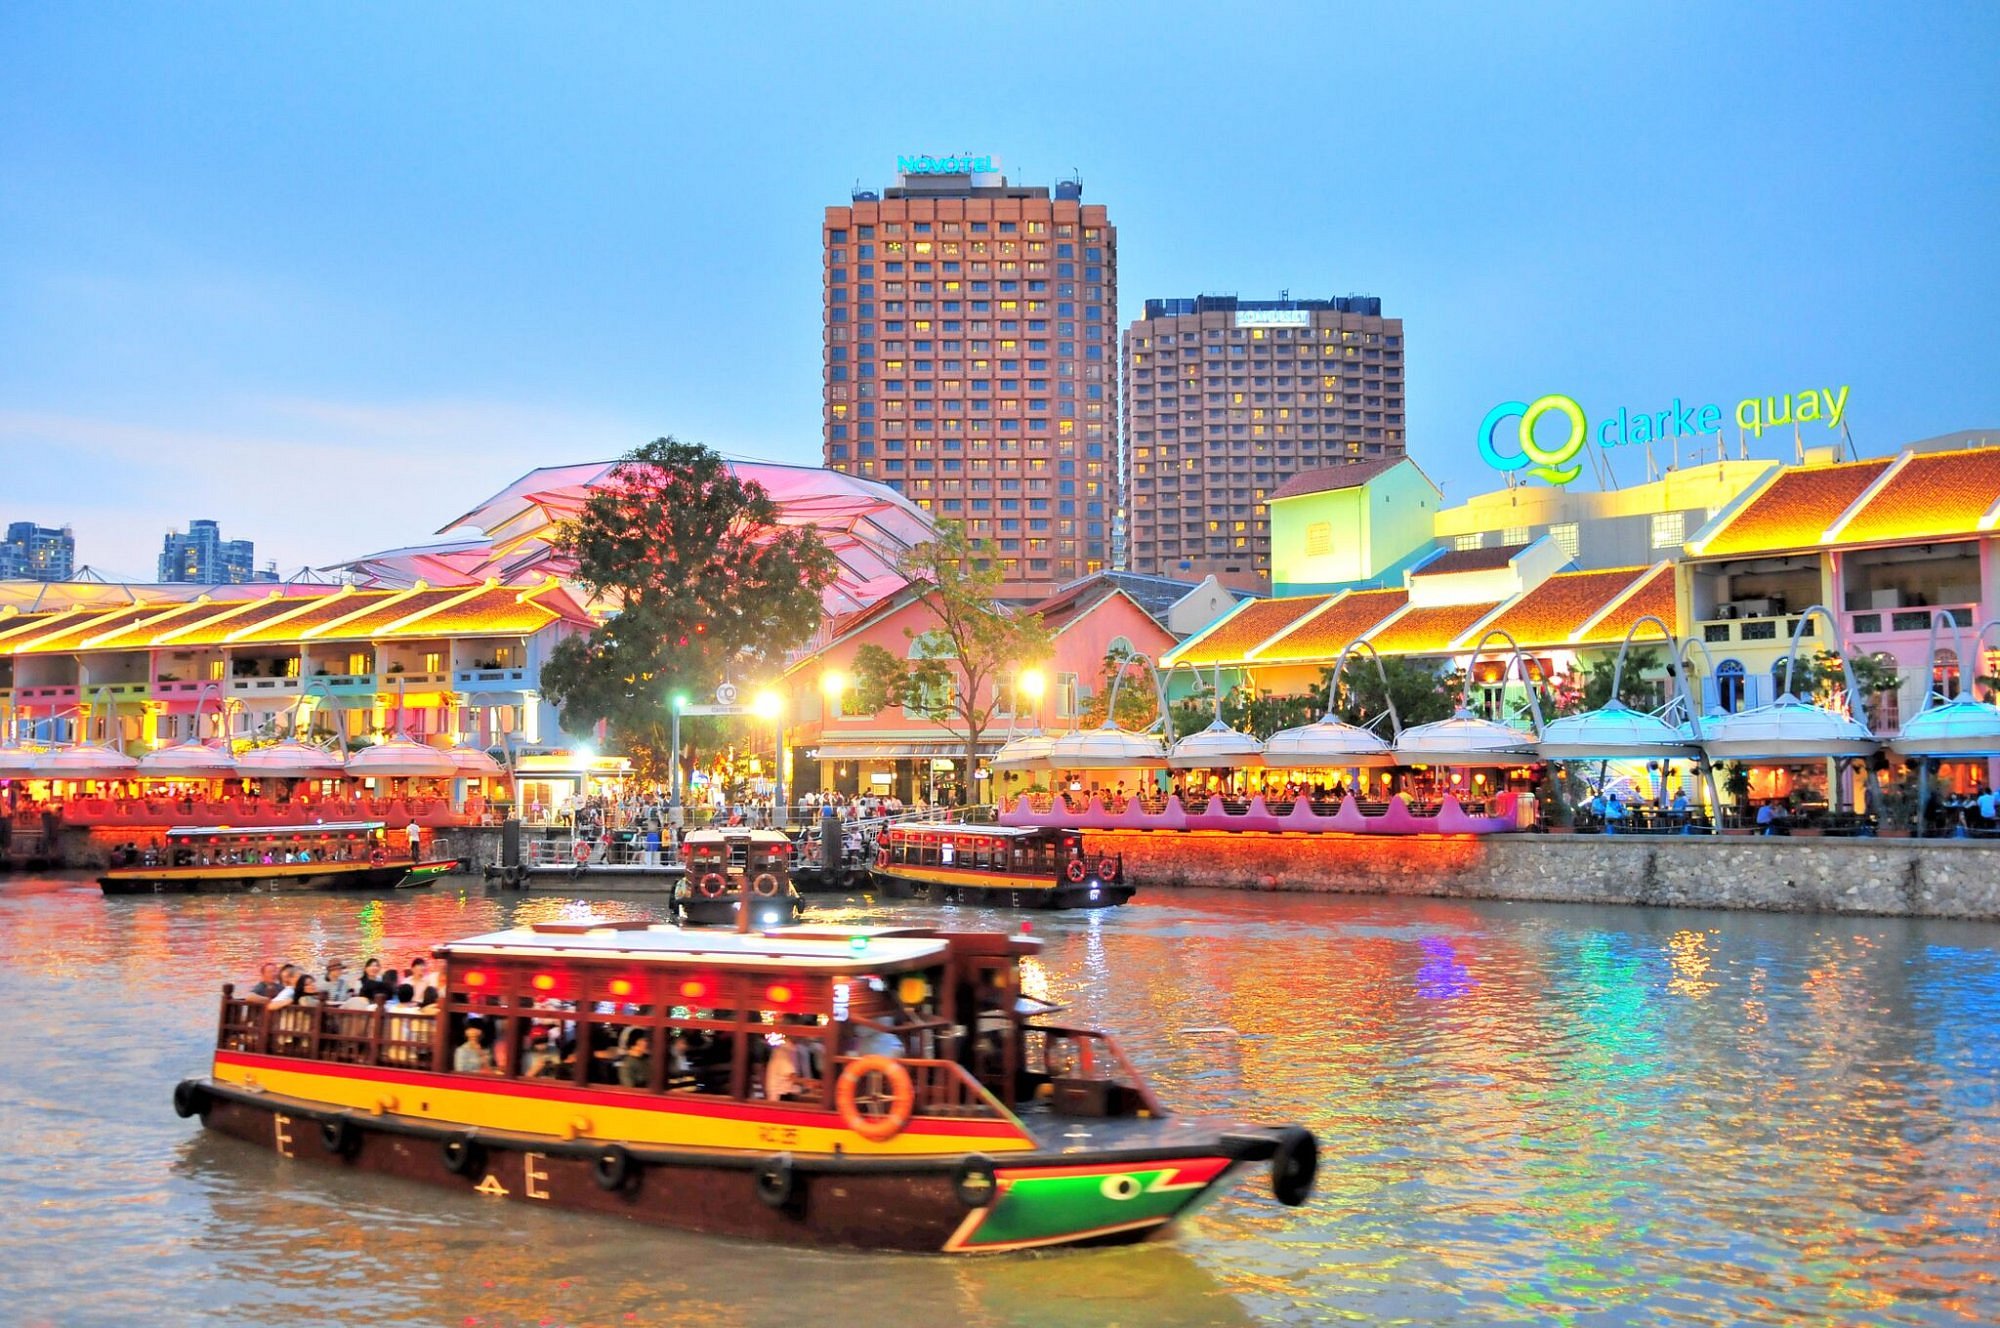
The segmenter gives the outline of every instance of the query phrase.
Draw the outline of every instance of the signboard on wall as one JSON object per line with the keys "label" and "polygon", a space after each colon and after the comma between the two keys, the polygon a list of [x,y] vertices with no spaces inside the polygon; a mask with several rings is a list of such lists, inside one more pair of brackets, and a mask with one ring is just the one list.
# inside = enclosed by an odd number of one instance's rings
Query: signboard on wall
{"label": "signboard on wall", "polygon": [[1309,328],[1311,324],[1311,310],[1238,310],[1235,314],[1234,326],[1240,328],[1277,327],[1298,327]]}

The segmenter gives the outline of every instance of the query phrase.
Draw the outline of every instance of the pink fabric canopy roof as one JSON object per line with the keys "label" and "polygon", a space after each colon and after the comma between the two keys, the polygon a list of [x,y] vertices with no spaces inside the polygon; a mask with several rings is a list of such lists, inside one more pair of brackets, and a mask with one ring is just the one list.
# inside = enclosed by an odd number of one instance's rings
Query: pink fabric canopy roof
{"label": "pink fabric canopy roof", "polygon": [[[384,551],[342,565],[370,585],[407,585],[420,578],[432,585],[471,584],[493,576],[510,584],[569,574],[572,566],[549,546],[555,524],[576,516],[593,490],[608,482],[617,461],[535,469],[441,529],[440,534],[471,526],[483,537]],[[846,614],[870,605],[905,584],[895,565],[905,550],[932,537],[930,518],[902,495],[880,483],[816,467],[733,459],[727,462],[732,475],[761,485],[780,509],[779,525],[814,527],[840,563],[840,575],[824,596],[828,615]]]}

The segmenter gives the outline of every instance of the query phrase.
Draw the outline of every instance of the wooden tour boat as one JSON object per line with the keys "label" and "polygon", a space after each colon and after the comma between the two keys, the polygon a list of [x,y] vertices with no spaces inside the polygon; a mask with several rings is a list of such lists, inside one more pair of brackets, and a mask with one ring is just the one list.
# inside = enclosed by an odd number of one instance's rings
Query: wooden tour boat
{"label": "wooden tour boat", "polygon": [[688,933],[659,923],[583,921],[523,927],[437,946],[444,992],[439,1007],[269,1007],[224,985],[212,1075],[176,1086],[176,1111],[291,1158],[432,1182],[477,1195],[608,1213],[703,1232],[771,1241],[959,1254],[1145,1240],[1225,1186],[1249,1163],[1267,1163],[1274,1197],[1296,1206],[1311,1193],[1318,1147],[1309,1131],[1171,1114],[1108,1034],[1048,1021],[1058,1008],[1021,994],[1021,960],[1040,948],[1036,937],[909,928],[796,928],[774,933]]}
{"label": "wooden tour boat", "polygon": [[272,890],[378,890],[431,884],[436,876],[459,869],[461,860],[447,857],[416,861],[388,844],[383,821],[352,821],[303,825],[180,827],[169,828],[153,862],[122,863],[106,870],[98,879],[105,894]]}
{"label": "wooden tour boat", "polygon": [[750,906],[750,920],[759,929],[790,924],[798,919],[799,896],[790,879],[794,848],[789,838],[779,830],[726,827],[689,831],[681,844],[686,873],[672,895],[681,921],[689,925],[736,924],[743,904]]}
{"label": "wooden tour boat", "polygon": [[990,902],[1009,906],[1046,908],[1107,907],[1128,902],[1136,888],[1126,881],[1121,854],[1092,854],[1079,830],[954,823],[919,823],[887,827],[877,841],[873,875],[888,896]]}

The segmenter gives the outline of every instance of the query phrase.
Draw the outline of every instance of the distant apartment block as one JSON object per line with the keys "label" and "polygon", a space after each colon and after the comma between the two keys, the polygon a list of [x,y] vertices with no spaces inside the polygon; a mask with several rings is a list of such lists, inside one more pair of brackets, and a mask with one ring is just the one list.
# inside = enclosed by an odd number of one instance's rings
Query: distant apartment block
{"label": "distant apartment block", "polygon": [[887,483],[937,518],[955,520],[994,548],[1007,599],[1033,600],[1110,566],[1117,504],[1117,240],[1103,204],[1084,204],[1080,181],[1047,188],[1011,186],[987,157],[904,158],[898,187],[855,191],[848,205],[827,207],[824,218],[825,462],[829,468]]}
{"label": "distant apartment block", "polygon": [[216,520],[198,519],[191,522],[187,533],[168,532],[158,563],[158,578],[161,583],[236,584],[277,579],[274,571],[257,571],[254,559],[254,542],[247,540],[222,540]]}
{"label": "distant apartment block", "polygon": [[12,522],[7,527],[4,541],[0,541],[0,580],[64,581],[72,578],[75,562],[75,545],[72,529],[67,526],[56,528],[42,527],[30,522]]}
{"label": "distant apartment block", "polygon": [[1328,466],[1398,457],[1405,453],[1403,329],[1401,319],[1383,318],[1379,297],[1251,300],[1230,296],[1146,300],[1144,315],[1124,332],[1125,406],[1123,441],[1127,494],[1125,566],[1135,572],[1187,580],[1213,575],[1232,590],[1267,591],[1272,567],[1266,499],[1294,475]]}

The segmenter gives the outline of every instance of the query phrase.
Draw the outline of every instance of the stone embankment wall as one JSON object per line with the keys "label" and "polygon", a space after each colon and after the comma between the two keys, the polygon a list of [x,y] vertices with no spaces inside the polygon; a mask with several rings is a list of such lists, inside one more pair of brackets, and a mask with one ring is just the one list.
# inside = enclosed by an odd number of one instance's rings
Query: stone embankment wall
{"label": "stone embankment wall", "polygon": [[1179,886],[1918,916],[2000,920],[2000,841],[1728,836],[1503,835],[1480,838],[1416,838],[1097,832],[1088,837],[1092,847],[1123,854],[1128,877],[1142,886]]}
{"label": "stone embankment wall", "polygon": [[[1129,877],[1143,888],[1185,886],[1245,889],[1946,917],[2000,920],[2000,840],[1948,840],[1526,834],[1479,838],[1296,836],[1214,833],[1194,835],[1101,831],[1088,837],[1093,849],[1123,854]],[[95,868],[114,844],[145,837],[128,832],[64,832],[66,865]],[[451,850],[471,858],[474,872],[500,858],[500,831],[494,827],[442,832]]]}

